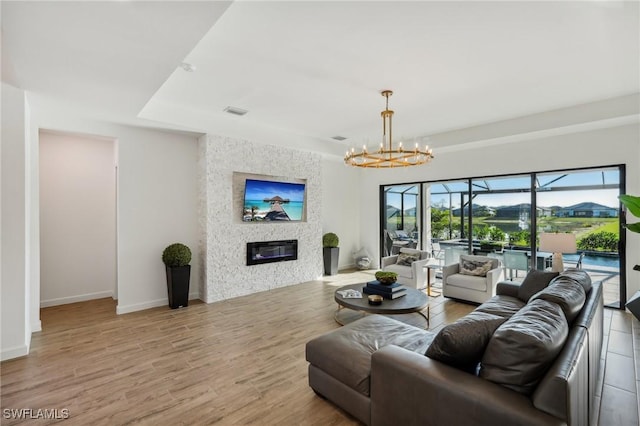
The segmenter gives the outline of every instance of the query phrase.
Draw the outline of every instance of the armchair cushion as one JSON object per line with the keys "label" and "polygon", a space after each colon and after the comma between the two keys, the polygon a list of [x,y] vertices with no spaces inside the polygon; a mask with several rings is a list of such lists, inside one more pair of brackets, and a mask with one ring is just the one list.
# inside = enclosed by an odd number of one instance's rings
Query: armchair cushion
{"label": "armchair cushion", "polygon": [[429,357],[474,374],[477,366],[481,359],[486,347],[494,332],[507,318],[487,313],[474,311],[441,329],[425,353]]}
{"label": "armchair cushion", "polygon": [[553,278],[557,277],[560,273],[556,272],[546,272],[533,269],[529,271],[527,275],[518,289],[517,297],[525,303],[536,293],[547,287]]}
{"label": "armchair cushion", "polygon": [[384,267],[384,271],[393,272],[397,273],[399,278],[400,277],[404,277],[410,279],[414,278],[413,277],[413,268],[409,266],[406,266],[395,263]]}
{"label": "armchair cushion", "polygon": [[469,275],[459,273],[451,275],[446,278],[446,284],[448,285],[470,289],[478,291],[487,291],[487,280],[485,277],[481,277]]}

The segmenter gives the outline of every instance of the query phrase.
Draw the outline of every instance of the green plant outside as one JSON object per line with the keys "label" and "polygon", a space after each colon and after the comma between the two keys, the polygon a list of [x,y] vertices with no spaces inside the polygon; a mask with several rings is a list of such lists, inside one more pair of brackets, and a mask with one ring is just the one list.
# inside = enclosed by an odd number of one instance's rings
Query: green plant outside
{"label": "green plant outside", "polygon": [[[594,247],[595,241],[603,244],[589,250],[612,251],[617,251],[617,242],[619,238],[619,218],[603,218],[593,217],[589,218],[563,217],[537,217],[538,229],[544,229],[549,232],[568,232],[576,234],[578,244],[580,248],[580,240],[587,238],[582,246]],[[517,246],[528,247],[530,243],[530,231],[513,230],[505,233],[504,229],[513,229],[517,227],[519,221],[515,218],[511,219],[501,219],[490,216],[477,216],[473,217],[474,237],[482,241],[506,242],[506,233],[510,234],[508,244]],[[449,239],[449,229],[453,230],[453,238],[459,237],[460,223],[460,217],[450,217],[448,212],[435,208],[431,208],[431,231],[434,238]],[[404,219],[404,229],[415,229],[415,217],[407,215]],[[387,222],[387,229],[392,230],[397,229],[397,222],[395,218]],[[633,232],[640,232],[640,222],[626,226],[633,231],[636,225],[638,230]],[[638,207],[633,207],[640,209],[640,197],[635,197]],[[465,234],[468,234],[468,228],[465,223]],[[589,237],[593,234],[602,234],[595,237]]]}
{"label": "green plant outside", "polygon": [[186,245],[179,243],[174,243],[165,248],[162,255],[162,260],[166,266],[173,267],[185,266],[189,264],[191,260],[192,256],[190,249]]}
{"label": "green plant outside", "polygon": [[334,233],[327,233],[323,235],[322,244],[323,244],[323,248],[333,248],[338,247],[339,243],[339,239],[337,235]]}

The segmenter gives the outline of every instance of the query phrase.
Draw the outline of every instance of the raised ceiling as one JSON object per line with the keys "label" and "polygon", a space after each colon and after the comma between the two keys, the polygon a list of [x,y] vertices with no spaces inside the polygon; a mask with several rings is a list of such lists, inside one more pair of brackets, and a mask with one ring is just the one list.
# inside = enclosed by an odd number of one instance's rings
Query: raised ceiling
{"label": "raised ceiling", "polygon": [[[36,94],[41,102],[100,119],[138,125],[148,124],[255,139],[278,137],[291,145],[335,154],[351,144],[377,143],[381,133],[382,88],[394,90],[389,106],[395,110],[394,127],[396,138],[425,136],[638,93],[640,89],[639,2],[590,1],[568,2],[428,2],[341,1],[131,2],[2,2],[3,50],[3,79]],[[250,111],[240,118],[222,111],[229,105]],[[182,61],[196,66],[196,72],[188,72],[179,67]],[[338,135],[349,138],[341,143],[330,138]]]}

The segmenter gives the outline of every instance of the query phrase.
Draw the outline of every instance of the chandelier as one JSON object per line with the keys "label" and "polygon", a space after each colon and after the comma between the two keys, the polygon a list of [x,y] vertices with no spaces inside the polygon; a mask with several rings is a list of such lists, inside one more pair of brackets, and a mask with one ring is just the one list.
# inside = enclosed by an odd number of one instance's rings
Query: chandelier
{"label": "chandelier", "polygon": [[400,141],[397,148],[393,148],[392,131],[392,118],[394,111],[390,110],[388,105],[389,97],[394,93],[390,90],[385,90],[380,93],[386,98],[386,108],[381,113],[383,121],[383,130],[382,141],[378,150],[369,152],[365,144],[360,152],[356,152],[354,148],[347,152],[344,159],[345,164],[357,167],[370,168],[383,168],[404,167],[424,164],[430,161],[434,158],[432,151],[427,145],[422,151],[416,142],[414,149],[405,149]]}

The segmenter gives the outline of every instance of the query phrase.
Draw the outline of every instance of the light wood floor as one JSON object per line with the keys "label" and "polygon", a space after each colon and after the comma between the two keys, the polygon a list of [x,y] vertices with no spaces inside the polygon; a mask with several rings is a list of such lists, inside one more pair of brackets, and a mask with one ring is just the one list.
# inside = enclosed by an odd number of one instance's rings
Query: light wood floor
{"label": "light wood floor", "polygon": [[[189,424],[338,425],[358,424],[351,417],[315,395],[307,383],[307,363],[304,356],[305,343],[313,337],[338,327],[333,318],[336,307],[332,297],[336,287],[368,279],[367,273],[355,272],[252,295],[212,304],[193,303],[187,308],[172,310],[162,307],[124,315],[115,315],[115,301],[105,299],[42,309],[43,332],[34,334],[30,355],[1,363],[1,409],[68,409],[71,418],[64,421],[65,425],[105,425],[137,423],[159,425]],[[431,329],[436,331],[475,307],[434,296],[431,300]],[[2,425],[25,424],[29,422],[0,418]],[[415,314],[401,318],[412,322],[425,320]],[[49,424],[47,420],[30,420],[35,425]]]}

